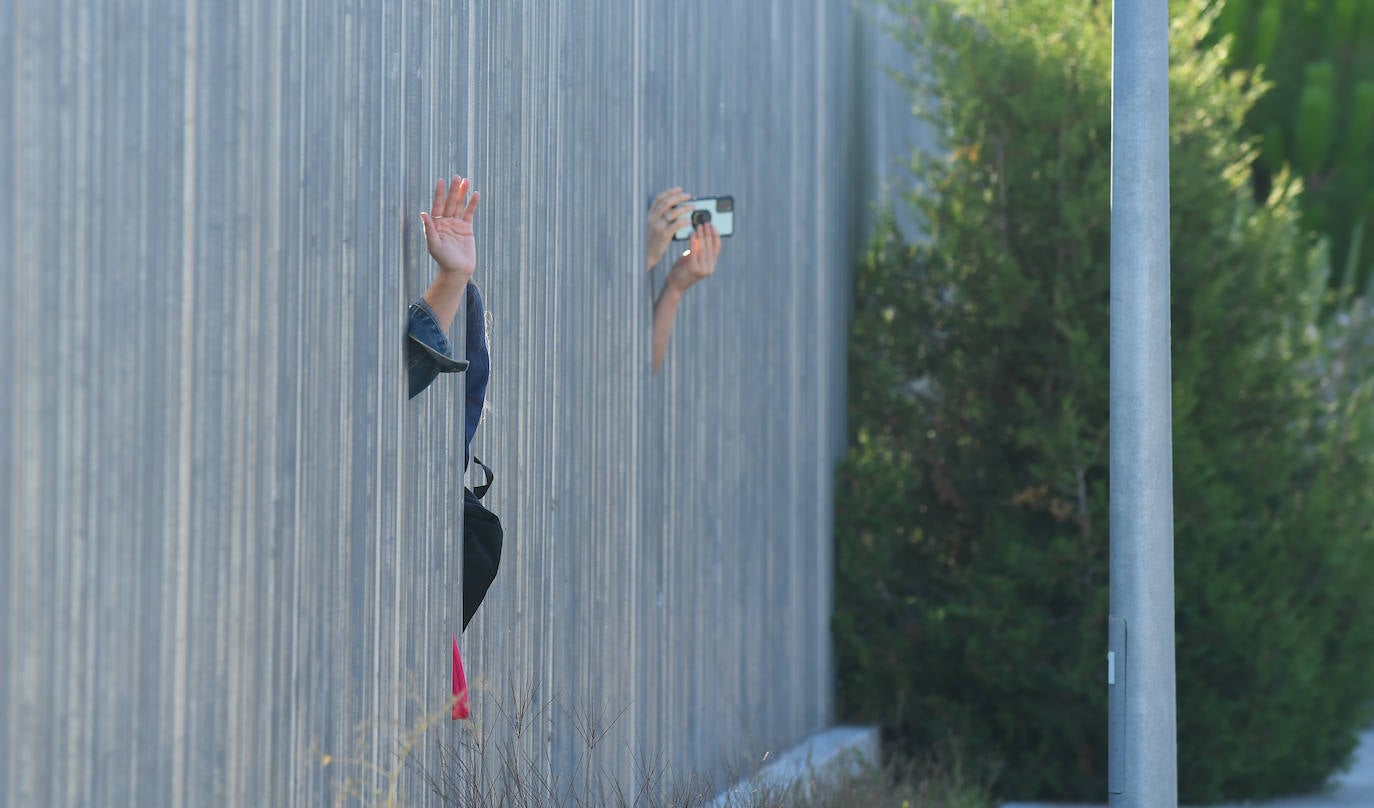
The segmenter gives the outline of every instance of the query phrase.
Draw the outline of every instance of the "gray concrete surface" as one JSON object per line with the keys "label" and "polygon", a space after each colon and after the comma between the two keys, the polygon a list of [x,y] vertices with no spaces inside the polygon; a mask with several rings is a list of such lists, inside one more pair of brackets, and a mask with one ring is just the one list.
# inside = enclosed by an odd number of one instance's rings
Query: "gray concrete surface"
{"label": "gray concrete surface", "polygon": [[[1317,794],[1265,801],[1227,804],[1215,808],[1374,808],[1374,728],[1363,734],[1350,770],[1334,778],[1327,789]],[[1010,802],[1003,804],[1003,808],[1071,808],[1068,804],[1058,803]]]}
{"label": "gray concrete surface", "polygon": [[879,731],[877,727],[836,727],[809,737],[803,742],[777,756],[772,756],[757,772],[719,794],[709,808],[742,808],[756,803],[759,794],[798,793],[813,794],[815,785],[832,782],[845,774],[862,771],[863,767],[879,765],[880,742]]}
{"label": "gray concrete surface", "polygon": [[[524,698],[557,703],[513,743],[550,778],[574,770],[587,753],[570,717],[582,711],[613,717],[591,765],[629,782],[646,759],[688,774],[720,772],[721,762],[796,743],[831,723],[831,466],[843,444],[846,285],[870,188],[856,123],[866,106],[855,77],[872,69],[848,0],[507,2],[342,0],[207,2],[203,0],[17,0],[0,4],[0,285],[0,532],[0,805],[325,805],[346,789],[367,797],[396,781],[408,806],[434,801],[397,755],[401,739],[444,705],[449,637],[458,627],[461,399],[449,378],[412,403],[404,400],[400,337],[405,308],[431,278],[418,218],[440,174],[467,173],[481,189],[478,277],[490,306],[494,376],[477,450],[498,472],[490,501],[509,529],[501,574],[464,642],[476,720],[430,727],[410,759],[430,767],[465,732],[502,732],[501,710]],[[738,222],[715,277],[688,293],[663,374],[650,375],[650,305],[666,269],[644,272],[642,230],[648,198],[675,182],[696,193],[734,193]]]}

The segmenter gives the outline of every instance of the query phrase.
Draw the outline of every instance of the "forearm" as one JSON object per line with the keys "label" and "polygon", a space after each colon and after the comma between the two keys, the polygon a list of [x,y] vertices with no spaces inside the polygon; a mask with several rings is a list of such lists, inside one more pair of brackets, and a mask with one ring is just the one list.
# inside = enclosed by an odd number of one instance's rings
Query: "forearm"
{"label": "forearm", "polygon": [[440,271],[423,296],[423,298],[433,311],[440,326],[446,334],[451,333],[452,324],[459,310],[467,281],[458,271]]}
{"label": "forearm", "polygon": [[683,290],[667,282],[654,305],[653,320],[653,372],[657,373],[665,357],[677,309],[681,301]]}

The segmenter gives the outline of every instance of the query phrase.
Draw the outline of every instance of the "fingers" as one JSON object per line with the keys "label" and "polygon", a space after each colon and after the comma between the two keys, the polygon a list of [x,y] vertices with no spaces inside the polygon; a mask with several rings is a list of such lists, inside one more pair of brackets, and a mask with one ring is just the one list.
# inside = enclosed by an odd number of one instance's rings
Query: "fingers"
{"label": "fingers", "polygon": [[457,217],[462,213],[469,184],[467,180],[458,175],[453,175],[447,196],[444,202],[444,210],[441,215],[448,217]]}
{"label": "fingers", "polygon": [[714,271],[714,267],[720,251],[720,237],[719,232],[713,224],[706,223],[695,229],[700,242],[700,250],[699,255],[705,273],[709,274]]}
{"label": "fingers", "polygon": [[664,191],[656,198],[651,206],[650,213],[654,218],[677,218],[672,209],[680,207],[683,202],[690,199],[690,195],[684,192],[679,188],[675,187]]}
{"label": "fingers", "polygon": [[674,234],[679,230],[690,225],[690,211],[674,217],[670,215],[666,216],[662,215],[653,215],[650,221],[650,226],[651,230],[667,234]]}
{"label": "fingers", "polygon": [[443,215],[442,211],[445,195],[445,183],[442,178],[437,181],[435,189],[434,196],[430,209],[434,215]]}
{"label": "fingers", "polygon": [[679,220],[685,217],[689,217],[694,210],[693,206],[687,203],[690,199],[689,195],[685,193],[681,193],[670,200],[666,206],[663,214],[667,219]]}
{"label": "fingers", "polygon": [[676,189],[669,189],[660,193],[652,202],[649,211],[650,215],[661,215],[664,206],[669,194],[673,193]]}
{"label": "fingers", "polygon": [[661,216],[667,204],[668,199],[672,196],[680,192],[679,188],[674,187],[663,191],[657,196],[651,204],[650,212]]}
{"label": "fingers", "polygon": [[437,181],[430,213],[431,217],[460,217],[469,222],[473,220],[480,195],[471,189],[471,181],[455,174],[447,185],[442,178]]}
{"label": "fingers", "polygon": [[713,259],[719,255],[722,246],[721,237],[719,231],[714,224],[706,224],[707,232],[707,237],[709,241],[709,247]]}
{"label": "fingers", "polygon": [[676,229],[689,224],[691,215],[694,210],[692,206],[679,203],[670,207],[663,215],[664,218],[672,221],[674,229]]}

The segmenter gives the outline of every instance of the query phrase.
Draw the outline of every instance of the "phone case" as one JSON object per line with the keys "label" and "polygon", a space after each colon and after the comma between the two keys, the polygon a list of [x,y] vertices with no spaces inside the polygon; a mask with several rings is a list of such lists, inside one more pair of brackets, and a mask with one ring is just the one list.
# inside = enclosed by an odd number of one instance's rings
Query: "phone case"
{"label": "phone case", "polygon": [[[734,199],[732,195],[717,196],[696,198],[687,201],[693,208],[694,223],[697,216],[697,211],[706,211],[709,215],[709,221],[714,224],[722,237],[728,237],[733,235]],[[689,240],[693,231],[693,226],[689,225],[677,230],[673,237],[675,241],[682,241]]]}

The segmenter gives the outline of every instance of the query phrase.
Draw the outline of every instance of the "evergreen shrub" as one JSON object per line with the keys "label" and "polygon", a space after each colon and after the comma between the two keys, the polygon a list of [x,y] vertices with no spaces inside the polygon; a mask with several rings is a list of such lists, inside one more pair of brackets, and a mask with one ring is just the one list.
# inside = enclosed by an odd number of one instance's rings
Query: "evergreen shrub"
{"label": "evergreen shrub", "polygon": [[1228,62],[1243,69],[1260,68],[1272,86],[1247,114],[1248,131],[1261,136],[1255,186],[1263,193],[1273,173],[1290,167],[1304,180],[1302,206],[1308,231],[1325,235],[1331,243],[1333,261],[1339,271],[1332,273],[1333,287],[1374,295],[1374,3],[1364,0],[1217,0],[1221,12],[1211,40],[1230,37]]}
{"label": "evergreen shrub", "polygon": [[[1088,0],[921,0],[896,6],[914,62],[913,98],[943,141],[942,154],[915,158],[910,201],[923,220],[921,234],[902,234],[890,219],[879,226],[857,276],[850,356],[851,448],[838,482],[835,640],[842,715],[883,724],[889,740],[913,754],[954,741],[997,773],[996,789],[1007,798],[1103,801],[1106,789],[1106,621],[1108,606],[1110,4]],[[1353,380],[1328,350],[1320,314],[1327,289],[1318,254],[1299,226],[1298,185],[1279,175],[1267,200],[1257,204],[1249,184],[1255,151],[1240,129],[1261,88],[1227,68],[1222,47],[1205,47],[1212,19],[1198,6],[1184,3],[1173,19],[1171,54],[1171,248],[1178,743],[1181,799],[1198,803],[1309,791],[1349,761],[1358,733],[1374,716],[1374,430],[1369,382]]]}

